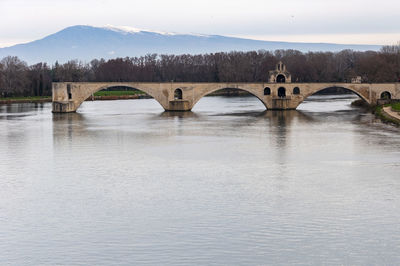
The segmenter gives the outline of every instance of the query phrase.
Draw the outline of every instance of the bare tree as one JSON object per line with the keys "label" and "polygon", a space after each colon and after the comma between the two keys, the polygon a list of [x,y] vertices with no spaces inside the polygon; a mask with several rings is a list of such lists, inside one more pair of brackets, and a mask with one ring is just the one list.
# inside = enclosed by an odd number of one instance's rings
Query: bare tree
{"label": "bare tree", "polygon": [[39,96],[47,95],[51,95],[51,81],[52,83],[51,71],[49,67],[48,67],[46,63],[39,63],[37,64],[29,67],[28,73],[28,77],[30,82],[30,95]]}
{"label": "bare tree", "polygon": [[1,64],[3,65],[4,89],[3,93],[7,96],[8,95],[21,95],[23,94],[28,83],[27,72],[27,64],[14,56],[8,56],[1,60]]}
{"label": "bare tree", "polygon": [[3,67],[4,68],[2,63],[0,61],[0,97],[4,96],[4,92],[5,90],[4,85],[5,87],[4,78],[4,71]]}
{"label": "bare tree", "polygon": [[241,52],[228,52],[192,55],[188,54],[178,55],[164,55],[150,54],[140,57],[92,60],[89,65],[75,60],[60,65],[57,61],[51,68],[42,62],[28,68],[26,63],[15,57],[9,56],[0,61],[0,95],[49,95],[51,91],[51,82],[72,81],[109,81],[124,82],[133,81],[168,82],[172,81],[213,82],[260,82],[268,80],[268,71],[274,68],[277,62],[281,60],[285,63],[292,74],[292,82],[342,82],[347,81],[356,76],[361,76],[364,82],[387,82],[400,81],[400,44],[391,46],[385,46],[378,52],[373,51],[361,52],[346,50],[337,53],[327,52],[312,52],[304,53],[294,50],[259,51]]}

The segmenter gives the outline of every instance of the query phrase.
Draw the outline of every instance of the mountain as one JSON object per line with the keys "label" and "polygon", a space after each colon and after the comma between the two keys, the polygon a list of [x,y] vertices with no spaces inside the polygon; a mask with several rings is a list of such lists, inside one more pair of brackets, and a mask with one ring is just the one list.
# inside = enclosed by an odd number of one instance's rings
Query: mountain
{"label": "mountain", "polygon": [[96,27],[79,25],[69,27],[48,36],[42,39],[27,43],[15,45],[10,47],[0,48],[0,58],[10,55],[17,56],[31,64],[39,62],[46,62],[51,64],[58,60],[61,64],[69,60],[76,59],[88,62],[93,59],[98,59],[102,58],[107,59],[119,57],[134,56],[141,56],[149,53],[168,54],[183,54],[188,53],[193,54],[219,52],[260,50],[293,49],[299,50],[304,52],[311,51],[337,51],[348,49],[363,51],[370,50],[379,50],[381,46],[375,45],[353,45],[322,43],[304,43],[263,41],[214,35],[177,34],[146,31],[125,27]]}

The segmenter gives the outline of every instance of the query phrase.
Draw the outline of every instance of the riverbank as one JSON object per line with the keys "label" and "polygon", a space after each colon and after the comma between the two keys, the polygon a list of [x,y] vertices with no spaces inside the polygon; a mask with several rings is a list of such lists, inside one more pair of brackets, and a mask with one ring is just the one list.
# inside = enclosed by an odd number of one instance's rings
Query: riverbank
{"label": "riverbank", "polygon": [[385,122],[391,123],[400,126],[400,103],[391,103],[393,104],[389,104],[378,106],[376,107],[374,112],[379,118]]}
{"label": "riverbank", "polygon": [[0,104],[4,104],[21,103],[41,103],[50,102],[52,101],[52,97],[50,96],[32,96],[30,97],[12,97],[0,98]]}
{"label": "riverbank", "polygon": [[398,125],[400,125],[400,102],[395,102],[395,103],[372,106],[368,105],[364,100],[360,99],[359,99],[352,102],[351,105],[357,107],[364,108],[368,110],[373,113],[384,122],[393,124]]}

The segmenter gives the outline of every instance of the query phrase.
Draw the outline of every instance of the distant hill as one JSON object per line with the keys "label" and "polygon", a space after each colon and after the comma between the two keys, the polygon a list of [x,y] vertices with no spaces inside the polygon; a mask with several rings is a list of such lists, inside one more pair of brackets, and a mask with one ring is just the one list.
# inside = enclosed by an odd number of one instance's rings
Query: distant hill
{"label": "distant hill", "polygon": [[88,62],[93,59],[98,59],[102,58],[107,59],[119,57],[134,56],[141,56],[149,53],[168,54],[183,54],[188,53],[193,54],[219,52],[260,50],[293,49],[305,52],[310,51],[337,51],[348,49],[361,51],[372,50],[379,50],[382,46],[374,45],[355,45],[320,43],[306,43],[263,41],[214,35],[176,34],[146,31],[125,27],[101,27],[83,26],[79,25],[69,27],[48,36],[42,39],[27,43],[4,48],[0,48],[0,58],[10,55],[15,55],[31,64],[39,62],[46,62],[52,64],[57,60],[62,63],[72,59],[76,59]]}

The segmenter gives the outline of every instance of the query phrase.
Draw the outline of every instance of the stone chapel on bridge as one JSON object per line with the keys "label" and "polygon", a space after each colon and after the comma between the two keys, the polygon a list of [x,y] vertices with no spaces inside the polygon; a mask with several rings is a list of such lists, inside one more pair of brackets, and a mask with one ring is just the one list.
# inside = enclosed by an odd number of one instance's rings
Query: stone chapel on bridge
{"label": "stone chapel on bridge", "polygon": [[272,83],[291,83],[291,75],[287,70],[285,64],[284,65],[282,61],[279,61],[277,65],[275,70],[269,71],[269,82]]}

